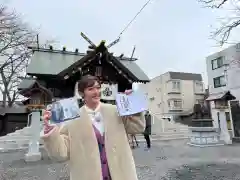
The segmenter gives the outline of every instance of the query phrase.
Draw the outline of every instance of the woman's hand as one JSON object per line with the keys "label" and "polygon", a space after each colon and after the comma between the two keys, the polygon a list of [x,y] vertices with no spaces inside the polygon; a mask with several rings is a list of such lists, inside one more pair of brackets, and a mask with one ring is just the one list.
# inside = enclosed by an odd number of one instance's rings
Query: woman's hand
{"label": "woman's hand", "polygon": [[49,110],[45,110],[43,114],[44,129],[44,134],[47,134],[56,127],[55,125],[51,125],[50,126],[49,121],[51,118],[51,111]]}

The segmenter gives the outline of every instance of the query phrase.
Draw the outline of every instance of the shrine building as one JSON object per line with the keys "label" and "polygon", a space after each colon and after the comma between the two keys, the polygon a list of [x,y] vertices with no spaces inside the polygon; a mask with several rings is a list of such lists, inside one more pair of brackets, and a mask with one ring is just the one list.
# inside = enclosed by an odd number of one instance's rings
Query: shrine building
{"label": "shrine building", "polygon": [[18,88],[20,94],[29,99],[25,103],[29,105],[35,105],[41,108],[43,106],[59,99],[66,98],[74,96],[74,92],[76,83],[82,76],[89,74],[99,77],[102,87],[101,99],[105,102],[114,103],[116,92],[123,92],[127,89],[131,89],[134,82],[143,83],[149,82],[149,78],[137,64],[135,58],[117,57],[107,51],[107,49],[103,50],[96,49],[85,53],[79,53],[77,48],[74,52],[68,51],[64,48],[61,50],[54,50],[51,45],[49,49],[39,48],[31,48],[33,52],[31,59],[26,71],[28,77],[23,78]]}

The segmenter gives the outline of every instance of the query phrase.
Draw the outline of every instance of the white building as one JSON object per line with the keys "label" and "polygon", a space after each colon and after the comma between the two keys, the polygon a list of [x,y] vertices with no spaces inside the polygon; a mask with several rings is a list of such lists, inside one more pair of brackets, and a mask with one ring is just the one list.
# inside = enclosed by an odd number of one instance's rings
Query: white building
{"label": "white building", "polygon": [[207,70],[209,89],[209,94],[211,95],[216,94],[221,94],[225,92],[230,90],[233,95],[238,99],[240,99],[240,95],[238,90],[240,87],[240,81],[238,80],[239,70],[240,70],[238,65],[240,61],[240,43],[238,44],[230,47],[222,51],[215,53],[211,55],[206,58]]}
{"label": "white building", "polygon": [[221,123],[227,124],[227,128],[231,135],[233,135],[232,132],[233,125],[232,125],[228,106],[227,105],[227,100],[223,103],[219,104],[219,102],[224,96],[227,92],[236,97],[236,99],[240,100],[240,80],[239,82],[240,70],[239,66],[240,58],[240,43],[233,46],[231,46],[219,52],[215,53],[211,55],[206,58],[207,70],[208,79],[209,87],[209,97],[206,99],[210,101],[212,118],[213,118],[215,127],[221,127]]}

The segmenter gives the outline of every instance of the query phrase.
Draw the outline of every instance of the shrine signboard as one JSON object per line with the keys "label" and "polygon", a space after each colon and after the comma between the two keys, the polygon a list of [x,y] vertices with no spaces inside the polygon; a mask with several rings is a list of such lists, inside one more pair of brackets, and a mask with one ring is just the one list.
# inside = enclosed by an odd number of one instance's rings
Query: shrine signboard
{"label": "shrine signboard", "polygon": [[101,87],[101,99],[106,100],[115,100],[116,98],[116,96],[118,92],[118,84],[102,84]]}

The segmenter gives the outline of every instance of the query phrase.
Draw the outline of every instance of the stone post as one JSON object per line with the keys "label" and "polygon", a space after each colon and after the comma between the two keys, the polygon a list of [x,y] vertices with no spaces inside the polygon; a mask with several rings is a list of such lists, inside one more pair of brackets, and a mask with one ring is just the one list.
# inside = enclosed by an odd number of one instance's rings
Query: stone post
{"label": "stone post", "polygon": [[30,113],[29,118],[31,118],[30,132],[31,136],[29,143],[28,152],[29,153],[25,154],[25,161],[28,162],[38,161],[41,160],[41,152],[39,150],[40,130],[41,132],[40,115],[40,110],[33,110],[31,114]]}
{"label": "stone post", "polygon": [[221,111],[219,112],[220,124],[221,129],[220,134],[220,140],[222,140],[227,144],[232,144],[232,140],[231,140],[229,132],[227,127],[227,123],[225,115],[225,111]]}
{"label": "stone post", "polygon": [[162,132],[165,132],[165,119],[161,119],[162,125]]}

